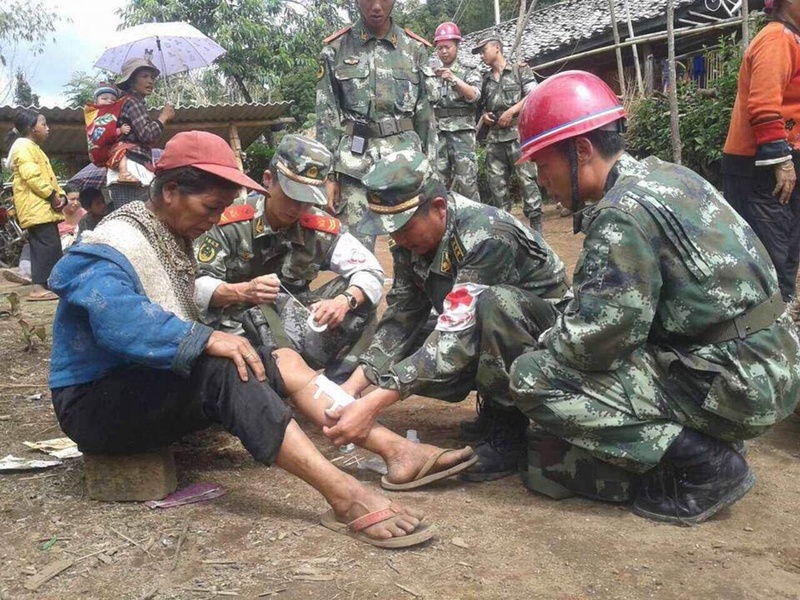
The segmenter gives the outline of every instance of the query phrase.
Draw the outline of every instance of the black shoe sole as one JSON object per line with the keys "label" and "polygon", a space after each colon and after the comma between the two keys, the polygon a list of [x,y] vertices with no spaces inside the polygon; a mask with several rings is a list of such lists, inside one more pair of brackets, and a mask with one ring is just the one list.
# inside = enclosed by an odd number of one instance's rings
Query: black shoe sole
{"label": "black shoe sole", "polygon": [[721,509],[732,505],[742,498],[756,484],[756,477],[752,470],[748,468],[748,472],[738,484],[723,498],[703,512],[692,517],[681,517],[651,512],[639,507],[634,503],[631,511],[638,516],[656,521],[669,523],[678,525],[691,526],[699,524],[707,520]]}
{"label": "black shoe sole", "polygon": [[515,468],[516,469],[497,472],[492,472],[488,473],[484,472],[464,472],[459,475],[459,479],[463,481],[474,482],[481,482],[497,480],[513,475],[519,474],[519,469]]}

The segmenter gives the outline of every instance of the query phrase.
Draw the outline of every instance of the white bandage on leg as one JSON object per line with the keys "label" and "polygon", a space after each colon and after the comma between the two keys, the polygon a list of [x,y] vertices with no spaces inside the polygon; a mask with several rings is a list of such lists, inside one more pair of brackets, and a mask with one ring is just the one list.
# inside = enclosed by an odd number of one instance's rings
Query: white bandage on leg
{"label": "white bandage on leg", "polygon": [[314,394],[314,399],[318,399],[323,392],[333,401],[332,405],[328,407],[328,410],[336,410],[344,407],[355,401],[355,398],[348,394],[339,386],[323,375],[319,375],[314,379],[314,383],[317,387],[317,391]]}

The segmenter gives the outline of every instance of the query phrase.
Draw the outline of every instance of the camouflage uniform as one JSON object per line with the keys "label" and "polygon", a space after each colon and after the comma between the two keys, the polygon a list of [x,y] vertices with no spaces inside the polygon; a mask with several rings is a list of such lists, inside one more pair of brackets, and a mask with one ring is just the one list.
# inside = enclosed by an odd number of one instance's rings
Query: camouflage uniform
{"label": "camouflage uniform", "polygon": [[[624,154],[611,172],[605,197],[582,214],[582,229],[587,236],[574,275],[575,298],[543,338],[546,349],[524,355],[515,361],[511,369],[512,393],[520,409],[545,429],[603,460],[640,474],[656,465],[685,426],[728,442],[757,436],[791,412],[800,391],[800,352],[796,331],[782,305],[769,256],[753,232],[711,185],[687,169],[651,158],[640,163]],[[744,314],[753,332],[737,334],[732,320]],[[761,314],[760,323],[754,324],[754,314]]]}
{"label": "camouflage uniform", "polygon": [[[510,211],[512,204],[508,187],[513,169],[517,174],[524,215],[533,223],[541,220],[541,193],[536,182],[536,171],[535,164],[529,161],[515,167],[515,163],[521,156],[516,117],[508,128],[491,127],[486,137],[486,161],[488,182],[494,206]],[[508,109],[515,105],[536,86],[534,75],[528,66],[513,66],[507,63],[498,80],[494,79],[491,69],[483,75],[483,82],[481,104],[482,112],[494,113],[497,119]]]}
{"label": "camouflage uniform", "polygon": [[[520,353],[537,347],[538,335],[555,321],[555,304],[567,290],[563,264],[540,235],[532,232],[507,213],[472,201],[457,194],[448,195],[446,227],[437,249],[432,255],[419,256],[400,246],[393,246],[394,283],[387,297],[388,307],[379,323],[372,343],[360,360],[369,381],[383,388],[398,390],[402,399],[414,393],[450,401],[461,401],[472,389],[500,404],[511,406],[508,376],[509,365]],[[428,163],[418,152],[399,152],[378,163],[364,180],[370,199],[371,214],[362,226],[372,233],[392,233],[411,219],[419,204],[434,197],[437,185],[441,186]],[[432,307],[438,315],[435,323],[427,324]]]}
{"label": "camouflage uniform", "polygon": [[[335,211],[353,232],[370,250],[374,250],[374,237],[359,234],[355,227],[362,219],[367,209],[365,192],[361,180],[373,164],[383,156],[398,150],[409,149],[426,152],[430,161],[435,161],[437,147],[435,121],[429,97],[435,87],[425,45],[420,38],[394,24],[383,38],[376,39],[360,19],[354,24],[327,39],[320,55],[317,86],[317,113],[316,136],[330,151],[334,158],[333,169],[340,183],[340,199]],[[368,120],[370,130],[365,152],[361,155],[351,152],[353,120]]]}
{"label": "camouflage uniform", "polygon": [[[199,271],[195,287],[195,298],[203,322],[217,329],[236,334],[242,334],[242,313],[250,306],[239,304],[218,308],[209,306],[214,292],[223,282],[236,283],[247,282],[258,276],[275,273],[282,284],[302,305],[285,293],[280,293],[273,307],[281,319],[271,322],[281,329],[276,335],[284,338],[315,368],[329,367],[329,373],[335,377],[353,370],[357,354],[346,354],[355,345],[354,353],[364,349],[356,341],[363,337],[363,347],[369,341],[376,319],[376,307],[383,294],[384,273],[376,257],[350,234],[341,232],[339,221],[318,208],[325,203],[324,182],[330,167],[330,155],[321,144],[304,136],[288,135],[280,143],[274,161],[278,184],[288,197],[313,205],[293,224],[281,231],[273,231],[265,215],[265,197],[250,197],[246,204],[235,205],[226,210],[219,223],[194,242]],[[307,324],[308,310],[304,307],[318,300],[333,298],[352,285],[361,289],[369,301],[348,314],[340,327],[315,333]],[[322,270],[330,270],[340,276],[311,292],[310,286]]]}
{"label": "camouflage uniform", "polygon": [[440,90],[439,99],[435,105],[435,110],[438,133],[437,170],[443,182],[449,185],[450,190],[476,201],[480,200],[477,183],[478,174],[477,159],[475,148],[475,105],[480,99],[481,77],[476,70],[469,69],[456,60],[449,67],[452,73],[476,91],[476,97],[472,100],[466,100],[446,82],[440,80]]}

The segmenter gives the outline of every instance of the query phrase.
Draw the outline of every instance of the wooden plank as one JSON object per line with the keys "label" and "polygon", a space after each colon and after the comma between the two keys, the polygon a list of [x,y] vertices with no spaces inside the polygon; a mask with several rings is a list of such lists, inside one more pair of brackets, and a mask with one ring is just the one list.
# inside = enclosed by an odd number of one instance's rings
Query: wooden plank
{"label": "wooden plank", "polygon": [[27,590],[34,591],[38,590],[41,586],[71,567],[73,566],[75,561],[72,559],[65,559],[53,562],[48,565],[40,572],[28,579],[24,586]]}

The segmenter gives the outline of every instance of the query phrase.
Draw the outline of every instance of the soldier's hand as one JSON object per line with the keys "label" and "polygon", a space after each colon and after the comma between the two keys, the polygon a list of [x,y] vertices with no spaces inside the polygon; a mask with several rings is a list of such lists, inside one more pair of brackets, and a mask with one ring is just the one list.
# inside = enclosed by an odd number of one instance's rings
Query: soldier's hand
{"label": "soldier's hand", "polygon": [[502,115],[498,119],[497,123],[500,128],[508,128],[511,124],[514,116],[511,109],[504,111]]}
{"label": "soldier's hand", "polygon": [[267,274],[255,278],[246,283],[242,284],[242,300],[247,303],[254,304],[264,304],[273,303],[277,297],[280,287],[280,281],[276,274]]}
{"label": "soldier's hand", "polygon": [[331,299],[320,301],[311,305],[310,309],[314,316],[314,320],[320,325],[326,325],[331,329],[335,329],[340,326],[350,309],[346,297],[339,295]]}
{"label": "soldier's hand", "polygon": [[495,125],[496,121],[492,118],[491,113],[487,112],[483,112],[483,120],[484,124],[490,127]]}
{"label": "soldier's hand", "polygon": [[436,76],[439,77],[445,81],[452,83],[456,78],[453,74],[450,69],[446,67],[442,67],[437,69],[434,71]]}
{"label": "soldier's hand", "polygon": [[216,357],[227,358],[233,361],[242,381],[248,381],[249,377],[247,367],[249,366],[259,381],[265,381],[266,377],[264,365],[260,357],[253,347],[246,338],[218,331],[214,331],[211,335],[204,350],[205,354]]}
{"label": "soldier's hand", "polygon": [[331,215],[336,215],[336,209],[339,205],[340,191],[341,186],[339,182],[329,178],[326,182],[326,190],[328,198],[328,203],[326,209]]}
{"label": "soldier's hand", "polygon": [[360,443],[368,436],[376,421],[377,413],[371,403],[360,399],[344,407],[333,411],[329,409],[324,412],[328,418],[337,422],[331,427],[323,426],[323,432],[335,445],[340,446],[352,443]]}
{"label": "soldier's hand", "polygon": [[773,191],[773,195],[776,196],[781,204],[788,204],[795,186],[797,178],[792,159],[775,165],[774,169],[776,178],[776,185]]}

